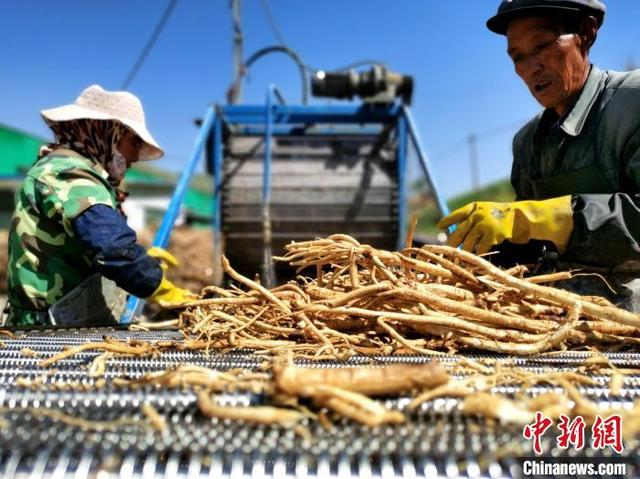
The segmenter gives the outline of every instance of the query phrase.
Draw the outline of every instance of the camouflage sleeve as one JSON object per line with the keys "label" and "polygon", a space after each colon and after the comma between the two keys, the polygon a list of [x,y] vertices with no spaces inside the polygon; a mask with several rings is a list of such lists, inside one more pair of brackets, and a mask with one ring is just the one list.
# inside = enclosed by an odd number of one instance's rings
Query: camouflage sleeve
{"label": "camouflage sleeve", "polygon": [[75,218],[93,205],[100,204],[115,208],[115,201],[110,187],[98,173],[86,168],[74,167],[49,175],[45,175],[37,179],[37,190],[39,197],[39,203],[43,214],[53,220],[61,223],[68,234],[74,236],[72,222]]}

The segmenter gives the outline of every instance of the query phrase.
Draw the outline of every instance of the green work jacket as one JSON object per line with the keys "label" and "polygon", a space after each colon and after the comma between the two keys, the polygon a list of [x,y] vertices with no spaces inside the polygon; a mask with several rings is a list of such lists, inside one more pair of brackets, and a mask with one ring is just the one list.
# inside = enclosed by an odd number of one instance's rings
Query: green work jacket
{"label": "green work jacket", "polygon": [[108,174],[100,165],[69,150],[59,149],[36,161],[27,173],[24,181],[16,196],[16,204],[9,236],[9,266],[8,270],[9,298],[14,323],[25,325],[42,323],[42,316],[50,306],[60,299],[93,273],[90,258],[85,248],[76,237],[72,224],[73,220],[93,205],[103,204],[115,209],[116,205],[115,191],[108,181]]}
{"label": "green work jacket", "polygon": [[513,145],[514,158],[511,179],[518,200],[543,199],[567,195],[572,195],[574,227],[566,253],[560,259],[566,263],[598,268],[609,273],[623,275],[625,283],[640,276],[640,70],[621,72],[603,71],[592,65],[588,79],[576,103],[566,116],[559,119],[553,110],[545,110],[528,123],[515,137]]}

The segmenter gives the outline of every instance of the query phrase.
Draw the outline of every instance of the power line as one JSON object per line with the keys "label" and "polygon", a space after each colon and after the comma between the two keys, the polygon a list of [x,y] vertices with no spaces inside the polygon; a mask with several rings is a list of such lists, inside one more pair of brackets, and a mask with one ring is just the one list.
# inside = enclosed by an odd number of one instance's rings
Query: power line
{"label": "power line", "polygon": [[[512,122],[479,132],[479,133],[474,134],[476,141],[500,134],[518,127],[520,127],[526,123],[529,119],[529,118]],[[464,147],[468,146],[468,136],[454,143],[436,155],[432,155],[432,159],[436,160],[445,158],[456,152]]]}
{"label": "power line", "polygon": [[475,135],[480,139],[481,139],[496,135],[508,130],[512,130],[517,127],[522,127],[526,122],[530,120],[530,118],[520,119],[520,120],[489,129],[482,131]]}
{"label": "power line", "polygon": [[144,63],[147,57],[155,45],[156,42],[162,32],[174,9],[177,4],[178,0],[170,0],[165,10],[156,26],[133,66],[129,72],[125,80],[122,84],[121,89],[126,90],[133,80]]}
{"label": "power line", "polygon": [[287,46],[283,36],[280,30],[277,25],[273,16],[267,0],[261,0],[261,4],[264,11],[273,34],[279,43],[283,46]]}
{"label": "power line", "polygon": [[244,43],[244,38],[242,28],[241,15],[241,0],[230,0],[230,5],[232,14],[233,36],[233,68],[234,90],[230,92],[229,101],[231,104],[240,103],[242,100],[242,82],[235,82],[236,79],[240,78],[243,74],[244,55],[243,51]]}
{"label": "power line", "polygon": [[433,160],[437,160],[445,158],[454,153],[460,149],[466,146],[468,141],[466,136],[465,138],[460,140],[453,144],[452,144],[445,149],[434,155],[430,155]]}

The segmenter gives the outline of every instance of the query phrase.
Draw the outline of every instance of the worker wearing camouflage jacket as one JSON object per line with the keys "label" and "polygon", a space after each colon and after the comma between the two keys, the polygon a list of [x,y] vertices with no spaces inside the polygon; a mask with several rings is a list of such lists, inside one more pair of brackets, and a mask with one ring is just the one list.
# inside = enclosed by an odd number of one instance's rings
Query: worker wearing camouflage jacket
{"label": "worker wearing camouflage jacket", "polygon": [[514,255],[519,262],[528,262],[542,251],[554,251],[559,260],[554,266],[563,269],[576,269],[600,274],[575,278],[563,286],[577,292],[602,296],[629,310],[640,312],[640,221],[640,70],[622,73],[601,70],[589,63],[589,51],[604,20],[605,5],[597,0],[511,0],[502,2],[496,15],[486,22],[490,30],[507,36],[509,54],[516,70],[538,102],[546,108],[516,134],[513,145],[514,159],[511,177],[517,201],[512,203],[476,202],[455,211],[438,224],[442,227],[457,224],[457,228],[448,242],[482,254],[491,250]]}
{"label": "worker wearing camouflage jacket", "polygon": [[96,85],[84,90],[74,104],[43,111],[42,116],[55,134],[56,142],[43,148],[39,157],[29,171],[17,195],[9,238],[8,280],[9,284],[9,325],[37,325],[60,324],[68,326],[104,321],[110,310],[102,279],[107,278],[129,293],[158,302],[176,303],[185,300],[189,293],[173,285],[165,278],[163,261],[176,262],[169,254],[156,248],[148,251],[136,244],[136,234],[127,226],[125,217],[118,210],[116,187],[121,182],[128,167],[135,161],[155,159],[164,154],[146,128],[141,104],[135,96],[125,92],[108,92]]}

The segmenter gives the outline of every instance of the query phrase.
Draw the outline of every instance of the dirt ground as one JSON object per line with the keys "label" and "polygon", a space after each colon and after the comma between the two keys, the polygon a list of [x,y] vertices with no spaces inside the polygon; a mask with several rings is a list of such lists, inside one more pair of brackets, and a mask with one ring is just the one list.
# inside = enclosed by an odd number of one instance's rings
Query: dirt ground
{"label": "dirt ground", "polygon": [[[180,264],[176,267],[170,268],[167,274],[168,278],[177,285],[198,293],[202,288],[213,284],[213,232],[209,229],[195,229],[187,227],[177,228],[172,232],[168,251],[174,255]],[[149,230],[138,234],[138,242],[147,248],[152,244],[154,232]]]}
{"label": "dirt ground", "polygon": [[[204,287],[213,284],[213,232],[208,229],[194,229],[185,227],[174,229],[168,250],[180,261],[180,266],[169,270],[168,275],[169,279],[179,286],[198,292]],[[7,261],[7,230],[0,230],[0,307],[5,302],[2,295],[6,294],[7,287],[6,283]],[[154,232],[150,231],[145,231],[139,234],[138,242],[147,247],[152,244]]]}

